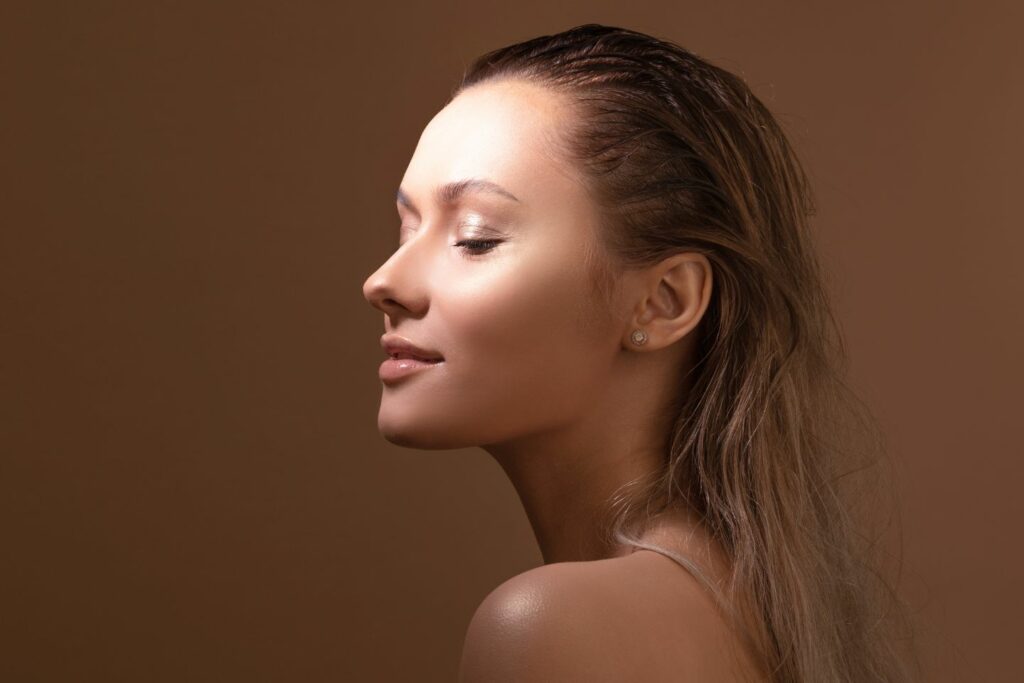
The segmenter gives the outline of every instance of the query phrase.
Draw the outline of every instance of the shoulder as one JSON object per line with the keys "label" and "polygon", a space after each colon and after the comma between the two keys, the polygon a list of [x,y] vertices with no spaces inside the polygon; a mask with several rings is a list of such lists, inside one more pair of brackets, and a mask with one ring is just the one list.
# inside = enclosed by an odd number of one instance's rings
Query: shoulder
{"label": "shoulder", "polygon": [[593,584],[600,579],[591,562],[571,562],[540,566],[511,578],[494,589],[482,602],[474,613],[466,633],[459,676],[460,683],[494,683],[557,680],[604,680],[597,675],[595,658],[607,636],[603,631],[611,619],[595,619],[601,607],[586,600],[585,595],[598,596]]}
{"label": "shoulder", "polygon": [[[699,584],[674,562],[655,553],[643,550],[626,557],[590,562],[557,563],[534,568],[504,582],[489,594],[475,611],[466,633],[459,675],[459,683],[525,683],[555,680],[620,681],[625,680],[670,681],[705,680],[726,681],[741,680],[731,674],[728,634],[709,597],[704,596]],[[717,618],[721,628],[713,626]]]}

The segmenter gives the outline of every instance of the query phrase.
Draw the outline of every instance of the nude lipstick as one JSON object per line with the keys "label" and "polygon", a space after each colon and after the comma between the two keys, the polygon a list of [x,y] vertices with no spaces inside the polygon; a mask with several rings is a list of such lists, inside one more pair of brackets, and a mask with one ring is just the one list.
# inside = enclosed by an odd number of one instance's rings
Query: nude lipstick
{"label": "nude lipstick", "polygon": [[439,365],[444,362],[443,356],[434,351],[418,346],[406,338],[391,334],[385,334],[381,339],[381,346],[390,357],[381,363],[378,374],[380,379],[385,383],[393,382],[411,375]]}

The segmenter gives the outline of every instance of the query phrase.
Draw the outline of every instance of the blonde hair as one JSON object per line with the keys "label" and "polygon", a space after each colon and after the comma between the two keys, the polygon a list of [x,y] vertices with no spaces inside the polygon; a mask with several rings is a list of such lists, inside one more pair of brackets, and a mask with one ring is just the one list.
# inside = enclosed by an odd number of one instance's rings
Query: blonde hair
{"label": "blonde hair", "polygon": [[876,567],[882,554],[860,530],[867,520],[854,505],[865,500],[864,490],[843,490],[850,473],[880,463],[884,442],[867,407],[846,384],[846,353],[814,250],[807,219],[815,212],[808,181],[779,124],[740,78],[667,41],[622,28],[589,24],[494,50],[475,59],[452,94],[485,81],[517,78],[566,94],[575,115],[557,150],[575,163],[606,220],[600,232],[608,259],[593,258],[599,294],[612,292],[616,269],[647,266],[677,252],[698,251],[712,262],[713,296],[697,330],[696,360],[684,379],[691,388],[680,396],[662,470],[647,479],[630,483],[609,502],[609,536],[643,547],[642,533],[654,515],[680,500],[699,512],[708,530],[730,556],[731,572],[727,587],[715,586],[692,561],[687,566],[720,598],[772,681],[912,681],[912,650],[901,651],[899,627],[905,626],[904,604]]}

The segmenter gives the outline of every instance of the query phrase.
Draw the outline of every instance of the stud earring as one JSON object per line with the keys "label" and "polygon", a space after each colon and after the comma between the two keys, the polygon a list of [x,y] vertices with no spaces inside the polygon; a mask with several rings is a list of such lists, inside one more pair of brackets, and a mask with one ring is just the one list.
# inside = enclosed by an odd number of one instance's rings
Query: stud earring
{"label": "stud earring", "polygon": [[633,331],[631,336],[631,340],[635,345],[639,346],[644,344],[647,340],[647,335],[642,329],[638,329]]}

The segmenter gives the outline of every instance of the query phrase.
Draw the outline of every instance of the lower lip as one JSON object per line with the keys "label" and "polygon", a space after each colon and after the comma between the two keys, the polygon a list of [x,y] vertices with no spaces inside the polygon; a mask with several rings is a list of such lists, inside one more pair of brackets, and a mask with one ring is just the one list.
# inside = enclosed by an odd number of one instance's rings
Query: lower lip
{"label": "lower lip", "polygon": [[406,358],[400,359],[388,359],[382,362],[379,368],[379,378],[385,382],[394,381],[424,370],[441,365],[443,360],[432,362],[418,360]]}

